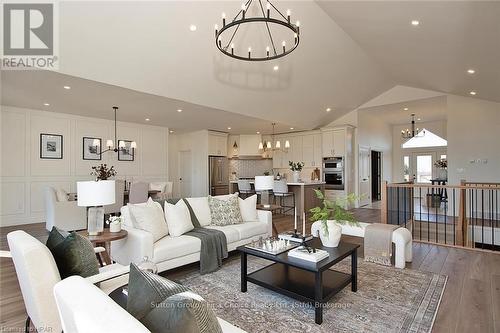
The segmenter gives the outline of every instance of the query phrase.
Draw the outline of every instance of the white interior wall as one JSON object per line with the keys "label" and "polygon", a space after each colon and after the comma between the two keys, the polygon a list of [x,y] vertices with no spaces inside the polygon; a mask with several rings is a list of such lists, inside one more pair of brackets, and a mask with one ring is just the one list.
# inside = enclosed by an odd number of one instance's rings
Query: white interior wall
{"label": "white interior wall", "polygon": [[[117,161],[117,153],[111,152],[104,153],[101,161],[82,159],[83,148],[82,137],[101,137],[103,148],[107,139],[114,139],[114,121],[30,109],[2,106],[1,115],[1,177],[0,226],[44,222],[44,208],[43,189],[47,186],[61,187],[69,192],[76,192],[76,181],[90,180],[91,167],[103,163],[114,166],[117,171],[117,178],[127,178],[127,180],[162,181],[168,180],[168,128],[130,123],[118,122],[118,139],[137,141],[134,161]],[[39,154],[40,133],[63,134],[63,159],[56,160],[40,159]]]}
{"label": "white interior wall", "polygon": [[459,184],[461,179],[478,182],[500,182],[500,110],[500,103],[491,102],[479,99],[450,95],[447,100],[448,110],[447,134],[448,138],[448,176],[450,184]]}

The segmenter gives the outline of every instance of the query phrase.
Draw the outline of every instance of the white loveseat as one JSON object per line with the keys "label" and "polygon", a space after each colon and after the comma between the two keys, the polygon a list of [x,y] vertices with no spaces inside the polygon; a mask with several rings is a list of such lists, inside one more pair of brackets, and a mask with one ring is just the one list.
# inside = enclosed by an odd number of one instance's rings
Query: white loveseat
{"label": "white loveseat", "polygon": [[[199,261],[200,257],[201,242],[198,238],[186,235],[175,237],[168,235],[154,242],[152,234],[146,231],[132,227],[128,206],[121,207],[121,214],[123,218],[123,229],[127,230],[128,234],[125,239],[117,241],[111,242],[111,255],[113,260],[123,265],[127,265],[131,263],[139,263],[146,256],[156,264],[159,272],[164,271]],[[228,251],[234,250],[239,246],[249,243],[262,237],[264,238],[272,236],[272,212],[257,210],[258,221],[244,222],[244,223],[225,226],[219,226],[209,225],[205,228],[220,230],[226,235]]]}

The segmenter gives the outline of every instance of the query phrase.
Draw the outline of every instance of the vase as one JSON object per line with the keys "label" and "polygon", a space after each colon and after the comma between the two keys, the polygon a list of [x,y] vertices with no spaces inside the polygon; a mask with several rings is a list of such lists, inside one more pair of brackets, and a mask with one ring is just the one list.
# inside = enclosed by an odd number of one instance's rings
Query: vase
{"label": "vase", "polygon": [[110,223],[109,226],[110,232],[120,232],[121,230],[121,223]]}
{"label": "vase", "polygon": [[438,169],[438,179],[443,180],[447,180],[447,169]]}
{"label": "vase", "polygon": [[294,183],[295,183],[299,182],[300,178],[300,171],[292,171],[292,179]]}
{"label": "vase", "polygon": [[311,232],[313,236],[317,237],[319,236],[323,246],[328,247],[337,247],[339,243],[341,238],[342,230],[341,226],[334,220],[328,220],[327,222],[328,232],[326,233],[323,221],[317,221],[313,223],[311,228]]}

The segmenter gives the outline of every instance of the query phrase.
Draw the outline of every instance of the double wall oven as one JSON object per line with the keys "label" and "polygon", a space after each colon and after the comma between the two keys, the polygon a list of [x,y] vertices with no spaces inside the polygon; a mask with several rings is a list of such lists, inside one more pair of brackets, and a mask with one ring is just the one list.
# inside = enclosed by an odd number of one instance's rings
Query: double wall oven
{"label": "double wall oven", "polygon": [[343,157],[332,157],[328,158],[323,158],[323,179],[325,182],[325,190],[344,190],[344,164]]}

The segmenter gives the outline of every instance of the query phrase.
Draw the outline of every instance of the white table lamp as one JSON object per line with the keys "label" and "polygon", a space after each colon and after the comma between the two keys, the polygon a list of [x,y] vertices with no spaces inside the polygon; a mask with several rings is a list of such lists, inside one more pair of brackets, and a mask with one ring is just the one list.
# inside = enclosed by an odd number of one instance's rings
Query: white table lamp
{"label": "white table lamp", "polygon": [[273,190],[274,186],[274,176],[256,176],[255,178],[255,182],[254,184],[256,193],[257,192],[261,192],[261,202],[265,208],[269,208],[270,207],[269,200],[269,190]]}
{"label": "white table lamp", "polygon": [[100,181],[89,181],[77,182],[77,202],[78,206],[89,207],[87,212],[88,224],[88,231],[89,235],[97,235],[104,230],[104,205],[115,204],[115,180],[102,180]]}

